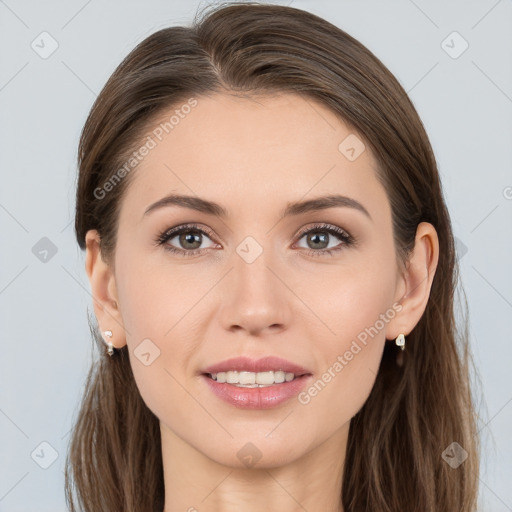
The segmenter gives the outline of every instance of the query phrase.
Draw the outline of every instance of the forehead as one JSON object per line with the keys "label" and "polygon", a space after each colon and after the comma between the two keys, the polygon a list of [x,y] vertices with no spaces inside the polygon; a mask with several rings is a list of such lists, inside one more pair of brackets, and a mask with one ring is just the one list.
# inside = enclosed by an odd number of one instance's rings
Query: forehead
{"label": "forehead", "polygon": [[149,126],[143,140],[152,140],[151,148],[141,160],[133,174],[123,202],[130,204],[130,210],[144,211],[149,204],[170,193],[197,195],[226,205],[226,209],[269,207],[274,199],[282,208],[282,201],[295,201],[306,196],[342,193],[362,202],[366,198],[367,208],[372,210],[372,205],[387,200],[385,193],[376,176],[376,163],[369,149],[364,147],[363,142],[334,112],[312,99],[289,93],[276,95],[245,97],[223,94],[196,97],[193,102],[184,102],[170,108]]}

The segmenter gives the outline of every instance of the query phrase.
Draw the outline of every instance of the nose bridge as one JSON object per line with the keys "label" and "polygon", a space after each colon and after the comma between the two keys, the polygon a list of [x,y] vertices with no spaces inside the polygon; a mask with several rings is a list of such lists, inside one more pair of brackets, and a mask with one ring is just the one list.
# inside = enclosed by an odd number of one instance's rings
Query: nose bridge
{"label": "nose bridge", "polygon": [[269,274],[271,274],[268,267],[272,265],[272,258],[271,249],[267,243],[265,247],[254,238],[250,236],[247,237],[237,246],[234,257],[234,266],[235,278],[237,281],[237,288],[249,287],[256,293],[270,291]]}
{"label": "nose bridge", "polygon": [[286,298],[283,294],[283,290],[274,274],[270,269],[275,266],[272,251],[272,243],[267,243],[264,248],[254,237],[248,236],[237,246],[233,255],[233,269],[228,280],[227,289],[228,296],[224,302],[223,319],[226,328],[232,328],[236,326],[255,332],[277,324],[285,324]]}

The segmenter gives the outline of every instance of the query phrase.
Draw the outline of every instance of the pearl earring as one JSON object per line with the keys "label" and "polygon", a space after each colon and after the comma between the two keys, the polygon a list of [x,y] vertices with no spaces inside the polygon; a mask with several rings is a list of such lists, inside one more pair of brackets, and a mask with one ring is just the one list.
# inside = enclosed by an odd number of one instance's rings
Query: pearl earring
{"label": "pearl earring", "polygon": [[399,334],[395,341],[396,345],[399,346],[403,351],[405,348],[405,338],[404,334]]}
{"label": "pearl earring", "polygon": [[111,341],[113,334],[111,330],[108,330],[104,332],[104,335],[107,339],[106,343],[108,344],[107,352],[111,358],[114,353],[114,349],[113,345]]}

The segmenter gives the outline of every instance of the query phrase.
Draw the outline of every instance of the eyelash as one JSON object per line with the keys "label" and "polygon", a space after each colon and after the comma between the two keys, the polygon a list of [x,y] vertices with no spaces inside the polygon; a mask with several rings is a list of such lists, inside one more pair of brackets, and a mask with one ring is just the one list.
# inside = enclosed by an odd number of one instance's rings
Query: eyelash
{"label": "eyelash", "polygon": [[[188,257],[198,255],[209,248],[202,249],[186,250],[177,248],[167,244],[168,241],[183,233],[190,232],[199,233],[207,236],[212,240],[213,234],[210,230],[200,227],[196,224],[188,224],[180,226],[162,232],[157,238],[155,243],[159,246],[163,246],[166,251]],[[297,236],[299,242],[307,233],[321,231],[334,235],[342,241],[342,245],[329,249],[304,249],[309,256],[333,255],[345,247],[350,246],[356,243],[356,239],[345,230],[333,225],[325,224],[318,224],[301,231]]]}

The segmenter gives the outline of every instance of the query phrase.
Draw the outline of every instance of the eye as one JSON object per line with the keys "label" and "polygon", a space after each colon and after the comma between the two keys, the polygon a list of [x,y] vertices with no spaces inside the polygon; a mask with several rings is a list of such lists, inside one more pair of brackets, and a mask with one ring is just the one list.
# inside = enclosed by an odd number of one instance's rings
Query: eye
{"label": "eye", "polygon": [[[167,250],[174,253],[178,253],[185,256],[192,256],[202,252],[205,249],[216,246],[209,237],[213,235],[208,230],[201,228],[195,224],[189,224],[176,227],[166,231],[160,234],[156,241],[158,245],[162,245]],[[200,247],[203,243],[205,237],[212,242],[209,246],[201,248]],[[176,239],[174,245],[170,243]]]}
{"label": "eye", "polygon": [[[218,246],[210,239],[214,237],[211,231],[196,224],[188,224],[175,227],[165,231],[159,235],[156,241],[157,245],[161,245],[167,251],[184,256],[194,256],[199,254],[208,249]],[[304,238],[309,246],[305,247],[307,254],[316,256],[325,255],[331,255],[356,242],[355,238],[346,231],[336,226],[327,224],[320,224],[301,231],[298,236],[299,242]],[[212,242],[207,247],[201,247],[205,238]],[[341,242],[333,246],[331,243],[336,241]]]}
{"label": "eye", "polygon": [[[327,224],[321,224],[309,228],[299,233],[299,241],[305,238],[306,244],[308,244],[307,250],[306,252],[310,255],[318,256],[327,254],[331,255],[343,249],[344,247],[349,246],[355,243],[355,238],[346,231],[336,226]],[[342,242],[334,245],[330,243],[336,240],[331,240],[333,237]]]}

